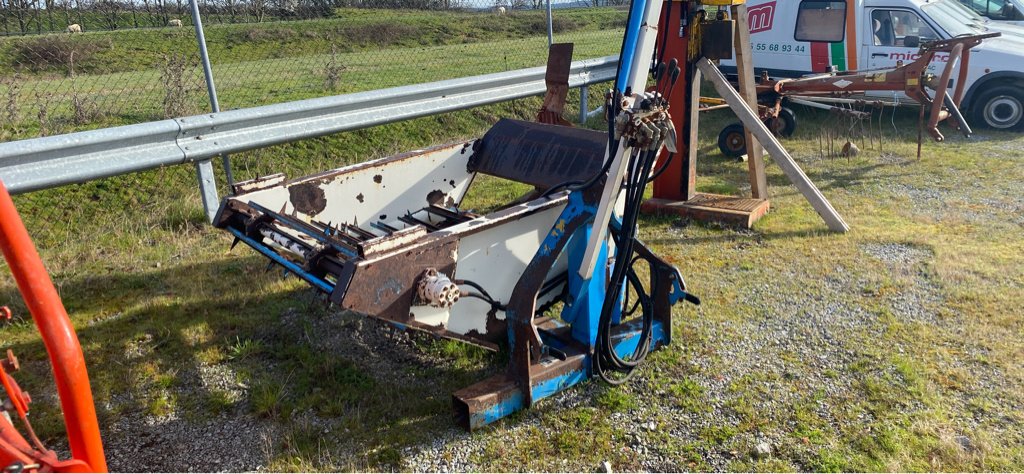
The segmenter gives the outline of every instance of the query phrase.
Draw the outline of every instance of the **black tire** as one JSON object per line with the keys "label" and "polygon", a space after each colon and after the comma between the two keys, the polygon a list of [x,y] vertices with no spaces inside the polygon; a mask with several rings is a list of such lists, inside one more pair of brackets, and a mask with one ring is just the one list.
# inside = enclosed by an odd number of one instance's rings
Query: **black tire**
{"label": "black tire", "polygon": [[764,123],[769,130],[778,137],[787,138],[791,137],[797,128],[797,120],[794,112],[790,108],[782,107],[779,112],[778,117],[766,119]]}
{"label": "black tire", "polygon": [[974,101],[972,108],[973,112],[972,116],[974,124],[1001,131],[1014,131],[1024,129],[1024,89],[1014,86],[1005,85],[995,87],[980,93]]}
{"label": "black tire", "polygon": [[737,158],[746,154],[745,131],[742,123],[733,123],[723,128],[718,137],[718,145],[723,155],[732,158]]}

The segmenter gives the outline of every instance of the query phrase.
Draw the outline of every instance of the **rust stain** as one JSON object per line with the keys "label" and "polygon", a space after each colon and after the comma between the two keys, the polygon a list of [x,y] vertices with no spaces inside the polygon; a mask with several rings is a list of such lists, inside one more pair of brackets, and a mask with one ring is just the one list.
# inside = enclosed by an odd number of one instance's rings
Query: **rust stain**
{"label": "rust stain", "polygon": [[429,205],[438,205],[443,202],[446,194],[439,190],[433,190],[426,196],[426,200]]}
{"label": "rust stain", "polygon": [[288,188],[290,201],[297,211],[311,216],[315,216],[324,210],[327,206],[327,202],[324,190],[314,183],[301,183],[293,185]]}

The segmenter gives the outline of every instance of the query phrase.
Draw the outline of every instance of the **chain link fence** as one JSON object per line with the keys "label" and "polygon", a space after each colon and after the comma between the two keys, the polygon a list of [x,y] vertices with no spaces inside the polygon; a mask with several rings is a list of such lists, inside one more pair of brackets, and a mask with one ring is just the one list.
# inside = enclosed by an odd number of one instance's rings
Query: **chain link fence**
{"label": "chain link fence", "polygon": [[[544,4],[536,0],[477,0],[473,3],[453,0],[363,0],[354,5],[332,7],[305,0],[248,0],[199,3],[221,109],[231,109],[476,75],[544,65],[546,57],[548,24]],[[52,2],[41,10],[37,0],[0,0],[6,36],[0,36],[0,140],[10,140],[190,115],[210,110],[188,3],[67,3]],[[626,17],[625,6],[586,6],[556,2],[551,27],[556,42],[576,42],[576,59],[604,56],[618,51]]]}

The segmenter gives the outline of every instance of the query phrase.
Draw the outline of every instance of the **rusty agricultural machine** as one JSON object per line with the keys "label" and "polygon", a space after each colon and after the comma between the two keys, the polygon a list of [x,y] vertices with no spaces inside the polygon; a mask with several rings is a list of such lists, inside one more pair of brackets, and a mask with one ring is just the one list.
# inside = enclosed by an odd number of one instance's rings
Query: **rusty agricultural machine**
{"label": "rusty agricultural machine", "polygon": [[[945,138],[937,126],[944,121],[949,121],[952,127],[969,137],[972,132],[959,109],[964,93],[970,58],[970,50],[988,38],[997,37],[1001,33],[989,33],[921,43],[918,58],[906,64],[901,61],[893,68],[863,71],[832,72],[793,79],[772,79],[764,72],[757,85],[758,111],[763,121],[777,136],[788,137],[796,130],[796,114],[785,104],[795,104],[828,110],[840,117],[856,121],[869,118],[873,112],[865,109],[880,108],[883,103],[879,92],[903,93],[920,106],[918,158],[924,130],[936,141],[942,142]],[[721,151],[725,156],[738,157],[746,154],[746,143],[743,125],[737,122],[726,126],[719,135],[718,143]],[[727,107],[721,99],[703,98],[703,112]],[[930,73],[928,68],[941,52],[946,63],[940,74]],[[950,83],[956,84],[952,95],[949,90]],[[865,97],[865,92],[874,96]]]}
{"label": "rusty agricultural machine", "polygon": [[[467,429],[478,428],[594,375],[617,383],[625,379],[650,351],[671,341],[671,305],[680,300],[699,302],[686,292],[682,275],[636,238],[636,213],[657,152],[670,135],[665,108],[654,104],[653,96],[631,98],[619,118],[611,147],[606,133],[502,118],[479,140],[437,147],[365,163],[286,182],[281,175],[239,184],[236,195],[225,201],[214,224],[310,284],[340,307],[382,319],[400,328],[418,330],[496,350],[505,343],[511,352],[508,371],[452,394],[456,421]],[[462,202],[478,175],[489,175],[535,186],[536,193],[483,216],[463,208]],[[621,162],[627,185],[622,217],[611,215],[621,186],[607,177],[612,164]],[[594,223],[603,214],[608,224]]]}

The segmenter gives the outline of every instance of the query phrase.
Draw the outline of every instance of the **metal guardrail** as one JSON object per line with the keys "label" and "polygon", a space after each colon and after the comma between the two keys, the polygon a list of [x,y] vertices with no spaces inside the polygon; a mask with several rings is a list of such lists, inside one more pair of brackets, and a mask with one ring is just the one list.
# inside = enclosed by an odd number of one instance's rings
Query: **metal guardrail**
{"label": "metal guardrail", "polygon": [[[21,193],[172,165],[206,161],[217,156],[315,137],[541,94],[545,92],[545,67],[538,67],[513,71],[386,89],[291,102],[167,120],[10,142],[0,144],[0,176],[12,194]],[[613,80],[617,69],[617,56],[572,62],[569,83],[571,89]],[[217,202],[204,202],[208,209],[216,209]]]}

